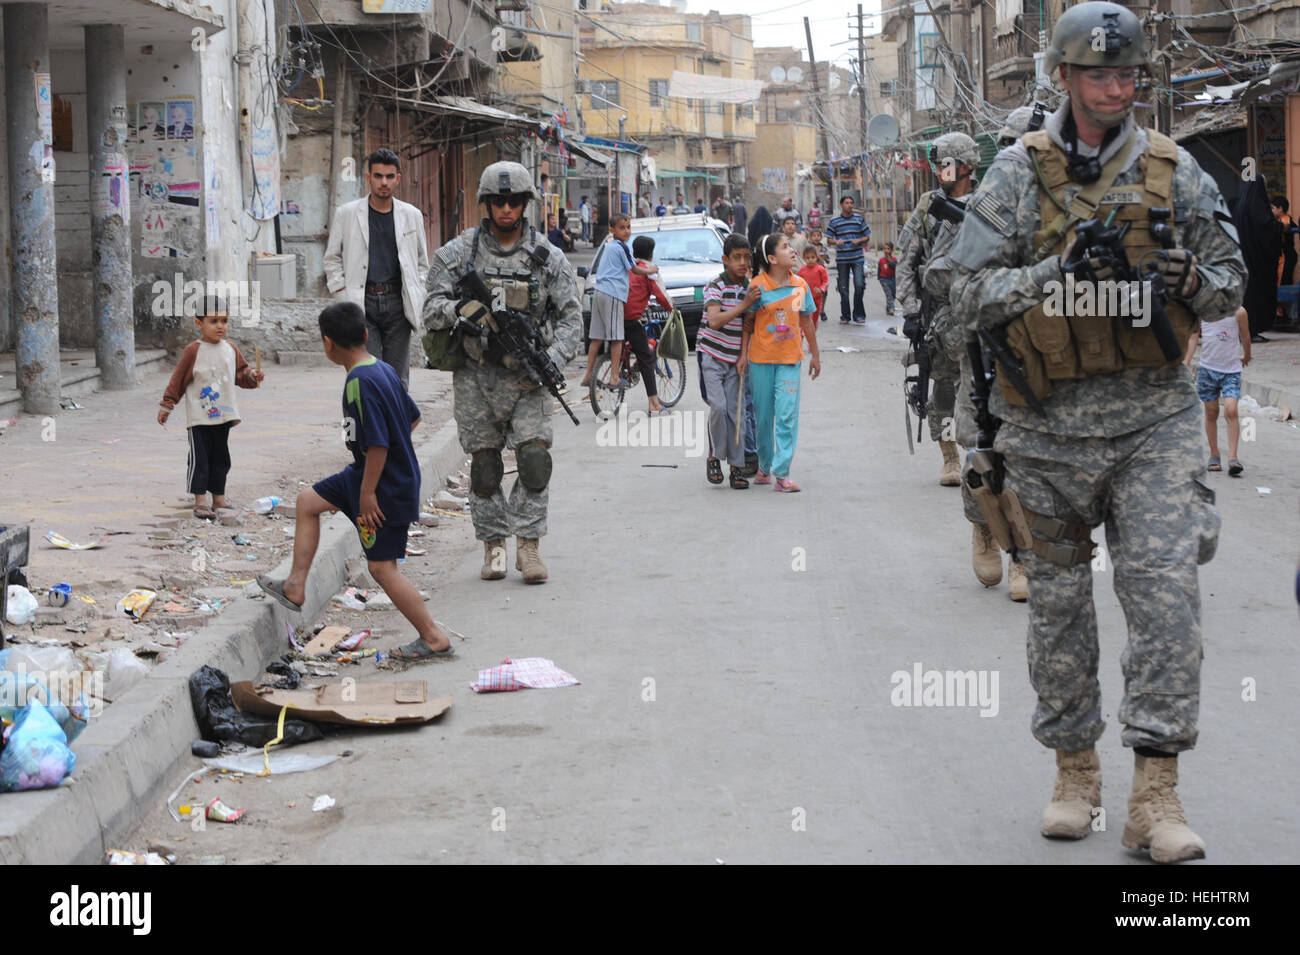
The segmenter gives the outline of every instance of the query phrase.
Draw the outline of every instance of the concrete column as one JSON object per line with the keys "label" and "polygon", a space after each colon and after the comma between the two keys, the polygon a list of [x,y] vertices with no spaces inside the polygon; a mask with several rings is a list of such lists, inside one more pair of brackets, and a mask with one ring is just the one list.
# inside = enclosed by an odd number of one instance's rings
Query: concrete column
{"label": "concrete column", "polygon": [[49,414],[59,411],[60,379],[58,308],[53,177],[42,175],[46,146],[39,122],[37,75],[50,73],[47,6],[42,3],[22,3],[3,6],[5,94],[8,123],[8,163],[11,206],[12,274],[11,302],[16,334],[17,377],[26,413]]}
{"label": "concrete column", "polygon": [[130,241],[130,206],[126,149],[127,123],[126,112],[124,26],[118,25],[84,26],[91,212],[92,282],[96,362],[100,372],[100,387],[109,390],[123,390],[134,386],[133,274]]}

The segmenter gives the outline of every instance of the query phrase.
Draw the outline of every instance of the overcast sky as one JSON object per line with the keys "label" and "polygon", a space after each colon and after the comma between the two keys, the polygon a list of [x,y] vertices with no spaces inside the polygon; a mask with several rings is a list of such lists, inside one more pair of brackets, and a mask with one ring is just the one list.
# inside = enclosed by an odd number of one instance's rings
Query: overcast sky
{"label": "overcast sky", "polygon": [[[857,0],[802,0],[796,3],[785,0],[689,0],[688,11],[692,13],[705,13],[713,9],[725,14],[743,13],[751,17],[754,42],[756,46],[796,46],[801,49],[806,47],[802,18],[809,15],[815,52],[819,61],[829,59],[847,66],[847,59],[856,56],[856,20]],[[865,31],[867,35],[881,32],[882,17],[870,15],[882,9],[881,0],[863,0],[862,5],[865,16]]]}

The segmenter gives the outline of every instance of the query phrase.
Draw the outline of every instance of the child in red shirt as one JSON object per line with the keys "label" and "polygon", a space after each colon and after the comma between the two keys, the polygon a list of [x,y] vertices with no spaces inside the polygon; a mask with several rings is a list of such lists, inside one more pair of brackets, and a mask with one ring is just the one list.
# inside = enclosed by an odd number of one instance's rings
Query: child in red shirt
{"label": "child in red shirt", "polygon": [[804,266],[796,273],[805,280],[812,292],[816,306],[816,311],[813,317],[813,321],[825,321],[826,317],[823,313],[823,307],[828,288],[829,279],[827,270],[820,262],[820,257],[816,247],[809,245],[803,251]]}
{"label": "child in red shirt", "polygon": [[[670,311],[673,307],[672,300],[654,277],[633,273],[629,277],[629,289],[624,311],[624,339],[631,343],[647,394],[650,414],[656,414],[664,410],[658,397],[653,353],[649,346],[644,327],[640,321],[652,296]],[[651,236],[638,236],[633,242],[633,255],[637,266],[650,267],[655,243]]]}
{"label": "child in red shirt", "polygon": [[896,259],[894,255],[892,243],[886,242],[883,247],[884,255],[879,258],[877,276],[886,297],[886,314],[892,316],[894,312],[895,292],[895,275]]}

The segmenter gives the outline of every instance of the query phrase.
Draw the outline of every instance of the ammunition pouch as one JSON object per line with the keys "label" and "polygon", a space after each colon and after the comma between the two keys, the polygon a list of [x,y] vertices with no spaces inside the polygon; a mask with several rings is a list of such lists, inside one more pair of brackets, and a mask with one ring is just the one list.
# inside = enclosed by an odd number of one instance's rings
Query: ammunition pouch
{"label": "ammunition pouch", "polygon": [[1033,537],[1030,549],[1042,559],[1067,568],[1078,564],[1089,563],[1093,560],[1097,544],[1091,540],[1091,527],[1087,524],[1066,521],[1024,509],[1024,513]]}

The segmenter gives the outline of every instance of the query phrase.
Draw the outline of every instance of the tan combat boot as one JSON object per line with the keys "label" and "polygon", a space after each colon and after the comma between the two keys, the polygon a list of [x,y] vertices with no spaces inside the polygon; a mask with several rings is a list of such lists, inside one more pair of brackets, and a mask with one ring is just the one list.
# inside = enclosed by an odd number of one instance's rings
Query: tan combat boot
{"label": "tan combat boot", "polygon": [[1205,845],[1202,839],[1188,827],[1185,814],[1175,789],[1178,779],[1177,756],[1158,758],[1135,755],[1135,768],[1132,794],[1129,799],[1129,817],[1122,836],[1122,846],[1137,851],[1148,847],[1153,861],[1163,863],[1205,858]]}
{"label": "tan combat boot", "polygon": [[985,587],[996,586],[1002,579],[1002,564],[1001,555],[995,540],[986,524],[972,524],[972,564],[976,577]]}
{"label": "tan combat boot", "polygon": [[1009,563],[1008,571],[1009,597],[1013,602],[1027,602],[1028,592],[1027,576],[1023,564],[1013,559]]}
{"label": "tan combat boot", "polygon": [[516,568],[521,571],[525,582],[530,583],[544,583],[548,578],[547,570],[539,555],[539,540],[517,537],[517,553]]}
{"label": "tan combat boot", "polygon": [[1082,839],[1091,832],[1092,810],[1101,804],[1101,768],[1095,746],[1086,750],[1076,751],[1056,750],[1056,759],[1058,768],[1052,800],[1042,813],[1042,834],[1048,838]]}
{"label": "tan combat boot", "polygon": [[505,539],[490,539],[484,541],[484,561],[480,575],[483,580],[494,580],[503,579],[506,575],[506,558]]}
{"label": "tan combat boot", "polygon": [[940,486],[959,486],[961,482],[961,466],[956,443],[949,441],[940,441],[940,448],[943,455],[943,466],[939,482]]}

